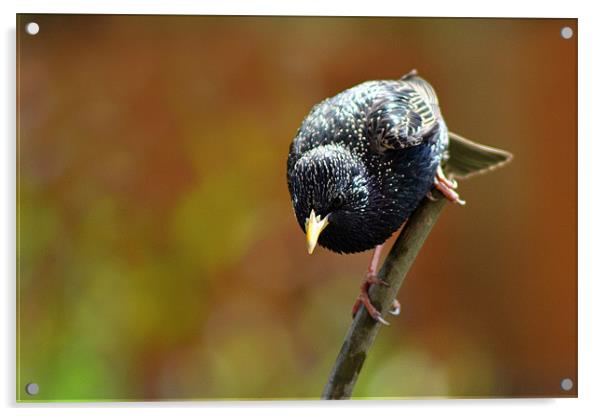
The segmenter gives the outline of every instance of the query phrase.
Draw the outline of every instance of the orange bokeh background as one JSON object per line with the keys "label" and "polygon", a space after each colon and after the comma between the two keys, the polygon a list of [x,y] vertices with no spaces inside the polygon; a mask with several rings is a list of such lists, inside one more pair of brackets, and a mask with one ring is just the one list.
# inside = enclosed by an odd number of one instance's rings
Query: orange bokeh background
{"label": "orange bokeh background", "polygon": [[[471,139],[512,151],[516,158],[507,168],[459,184],[467,207],[448,206],[430,235],[399,294],[402,314],[380,333],[359,378],[354,397],[436,397],[575,396],[577,389],[577,332],[576,37],[566,40],[559,35],[563,25],[578,30],[575,19],[504,19],[18,15],[18,394],[20,400],[138,400],[318,398],[350,323],[350,311],[371,254],[341,256],[319,249],[309,258],[291,207],[284,174],[288,145],[312,104],[365,80],[396,78],[415,68],[436,87],[449,129]],[[26,396],[23,385],[33,381],[41,386],[38,396]],[[22,28],[32,20],[41,26],[37,36],[27,35]],[[567,376],[576,383],[570,392],[561,391],[559,382]]]}

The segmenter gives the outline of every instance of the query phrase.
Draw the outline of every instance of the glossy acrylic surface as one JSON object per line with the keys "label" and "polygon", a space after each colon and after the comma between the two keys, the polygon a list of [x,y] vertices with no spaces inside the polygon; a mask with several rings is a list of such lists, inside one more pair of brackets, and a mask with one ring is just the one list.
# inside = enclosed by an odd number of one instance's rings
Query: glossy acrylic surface
{"label": "glossy acrylic surface", "polygon": [[[340,256],[318,248],[310,258],[291,208],[284,172],[288,146],[302,119],[314,104],[364,80],[396,78],[415,68],[436,87],[449,129],[473,140],[512,151],[516,158],[506,169],[460,183],[466,207],[448,206],[426,243],[399,294],[402,314],[381,332],[363,368],[354,395],[359,398],[498,397],[574,397],[577,393],[576,148],[577,20],[565,19],[489,19],[23,15],[17,18],[18,58],[18,303],[17,392],[19,401],[191,400],[210,399],[318,399],[350,322],[350,310],[371,254]],[[40,25],[34,36],[24,30],[31,21]],[[37,383],[37,395],[26,394],[27,383]],[[563,39],[561,28],[572,27],[573,38]],[[562,379],[574,381],[570,391],[561,390]]]}

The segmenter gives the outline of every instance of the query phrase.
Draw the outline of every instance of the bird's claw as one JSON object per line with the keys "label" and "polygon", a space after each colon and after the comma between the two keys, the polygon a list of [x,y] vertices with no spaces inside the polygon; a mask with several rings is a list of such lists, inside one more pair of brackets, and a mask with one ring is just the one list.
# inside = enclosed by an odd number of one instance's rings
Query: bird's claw
{"label": "bird's claw", "polygon": [[451,178],[447,178],[440,165],[439,165],[436,172],[436,178],[446,186],[455,190],[457,188],[458,184],[456,180]]}
{"label": "bird's claw", "polygon": [[[368,292],[370,285],[375,284],[382,285],[386,287],[390,287],[389,283],[379,278],[374,273],[368,273],[361,286],[360,293],[353,306],[352,311],[352,315],[354,318],[362,304],[368,313],[374,320],[379,322],[384,325],[390,325],[390,323],[383,318],[381,313],[374,307],[370,300]],[[398,301],[394,300],[392,308],[389,312],[393,315],[398,315],[400,311],[400,306]]]}
{"label": "bird's claw", "polygon": [[377,276],[369,273],[366,277],[365,282],[364,280],[363,285],[367,283],[368,285],[375,284],[381,285],[386,287],[390,287],[390,284]]}
{"label": "bird's claw", "polygon": [[[366,309],[368,313],[374,320],[379,322],[384,325],[390,325],[390,323],[383,318],[381,313],[372,305],[369,299],[362,294],[359,295],[354,305],[352,312],[352,316],[355,317],[360,306],[363,304]],[[394,316],[398,316],[400,313],[400,306],[399,302],[395,299],[389,313]]]}
{"label": "bird's claw", "polygon": [[391,315],[398,316],[400,313],[400,304],[398,300],[396,299],[394,299],[392,307],[393,308],[389,310],[389,312]]}
{"label": "bird's claw", "polygon": [[467,203],[460,198],[458,194],[455,190],[457,187],[457,182],[452,179],[448,179],[445,175],[440,165],[437,169],[436,174],[434,180],[434,184],[435,188],[441,192],[449,201],[456,203],[460,205],[464,205]]}
{"label": "bird's claw", "polygon": [[352,312],[352,317],[355,317],[361,305],[364,305],[368,313],[374,320],[379,322],[384,325],[390,325],[382,316],[382,315],[372,304],[368,296],[362,293],[360,293],[353,307]]}
{"label": "bird's claw", "polygon": [[385,318],[384,320],[380,314],[376,317],[376,319],[377,321],[384,325],[388,326],[391,324],[385,320]]}

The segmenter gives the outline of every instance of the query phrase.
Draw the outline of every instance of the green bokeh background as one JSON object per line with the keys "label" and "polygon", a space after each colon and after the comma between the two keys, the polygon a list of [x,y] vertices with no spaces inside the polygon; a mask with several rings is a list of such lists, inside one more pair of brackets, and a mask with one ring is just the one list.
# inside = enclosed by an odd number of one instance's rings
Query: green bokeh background
{"label": "green bokeh background", "polygon": [[[382,18],[22,15],[18,19],[18,302],[17,395],[23,401],[243,399],[318,399],[350,322],[350,311],[371,254],[339,256],[321,249],[308,257],[302,233],[294,219],[286,186],[285,165],[289,143],[312,104],[364,80],[397,78],[415,67],[436,87],[449,128],[469,138],[512,151],[516,160],[506,169],[460,184],[467,207],[448,206],[425,245],[400,292],[402,312],[379,336],[364,366],[355,391],[356,398],[438,397],[575,396],[577,391],[576,158],[576,38],[564,40],[559,31],[568,24],[577,33],[577,20]],[[41,25],[38,36],[26,35],[23,26],[33,20]],[[40,384],[38,396],[27,396],[23,388],[29,381]],[[559,381],[568,376],[576,382],[572,392],[561,391]]]}

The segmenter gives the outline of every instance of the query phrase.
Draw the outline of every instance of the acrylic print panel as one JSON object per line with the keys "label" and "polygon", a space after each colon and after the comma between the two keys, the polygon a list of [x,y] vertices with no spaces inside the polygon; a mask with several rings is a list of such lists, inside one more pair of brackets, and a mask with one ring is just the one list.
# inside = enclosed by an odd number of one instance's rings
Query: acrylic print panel
{"label": "acrylic print panel", "polygon": [[458,191],[467,205],[447,204],[399,290],[400,316],[388,315],[364,361],[352,398],[507,397],[573,397],[577,396],[576,151],[576,89],[577,21],[573,19],[495,19],[50,15],[17,16],[18,68],[18,317],[17,392],[19,401],[85,401],[255,399],[318,399],[352,322],[351,311],[371,253],[339,255],[318,246],[309,257],[305,237],[292,211],[285,170],[291,142],[312,105],[367,80],[396,80],[414,68],[434,86],[447,127],[467,138],[514,153],[514,160],[504,168],[460,183]]}

